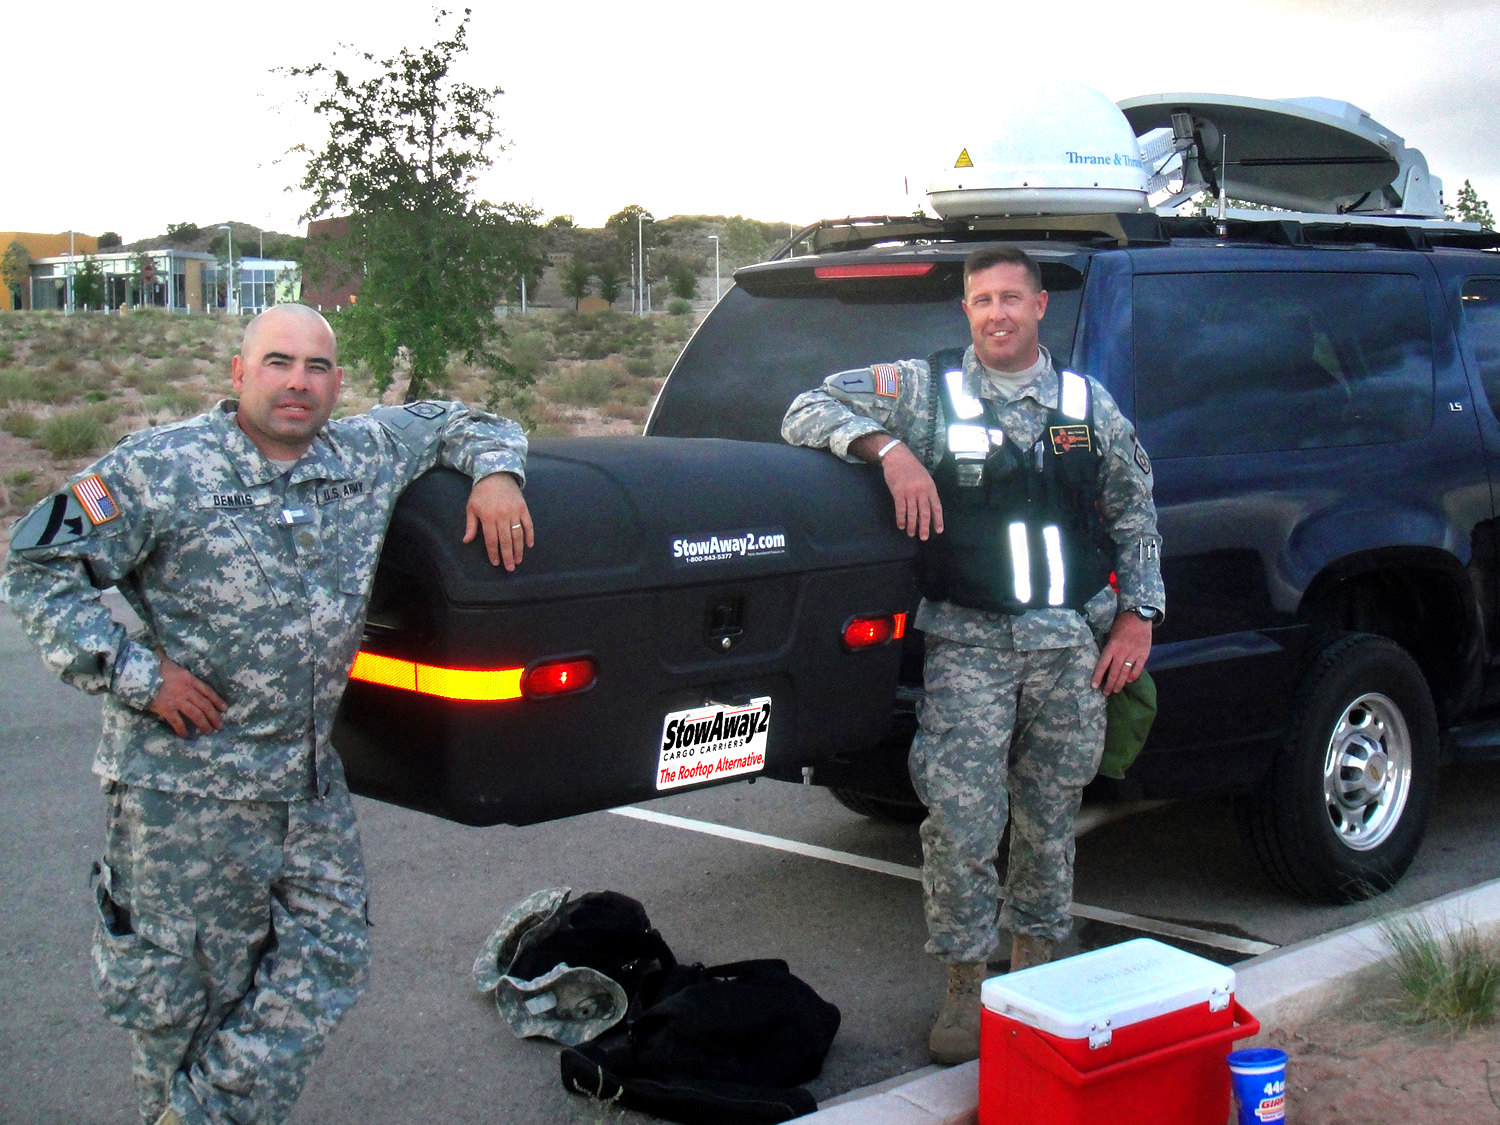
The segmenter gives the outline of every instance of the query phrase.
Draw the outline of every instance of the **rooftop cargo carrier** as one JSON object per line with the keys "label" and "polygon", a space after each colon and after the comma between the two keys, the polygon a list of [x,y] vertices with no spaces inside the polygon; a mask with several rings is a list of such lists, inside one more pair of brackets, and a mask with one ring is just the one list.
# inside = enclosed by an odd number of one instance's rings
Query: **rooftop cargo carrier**
{"label": "rooftop cargo carrier", "polygon": [[891,724],[905,618],[917,601],[911,576],[912,542],[896,529],[879,474],[812,450],[756,443],[623,437],[537,440],[531,447],[526,493],[537,541],[514,573],[490,566],[480,543],[460,543],[468,479],[449,470],[433,470],[409,488],[396,510],[376,579],[364,645],[334,735],[355,791],[473,825],[526,824],[644,799],[687,786],[762,775],[793,781],[835,754],[861,751],[880,742]]}

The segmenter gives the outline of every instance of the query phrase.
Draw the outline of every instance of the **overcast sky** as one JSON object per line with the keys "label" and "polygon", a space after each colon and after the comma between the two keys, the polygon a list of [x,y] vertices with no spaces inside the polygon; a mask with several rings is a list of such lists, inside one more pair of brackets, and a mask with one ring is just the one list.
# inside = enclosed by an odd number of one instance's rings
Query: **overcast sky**
{"label": "overcast sky", "polygon": [[[1088,0],[885,5],[876,0],[754,0],[748,3],[471,0],[474,12],[462,79],[505,89],[497,108],[507,144],[480,189],[491,201],[519,201],[593,227],[630,202],[657,214],[725,214],[801,224],[825,217],[913,210],[932,170],[924,154],[935,135],[986,138],[1006,118],[1007,93],[1046,74],[1087,82],[1114,99],[1159,92],[1214,92],[1256,97],[1321,96],[1353,102],[1425,154],[1450,203],[1465,178],[1500,212],[1500,0],[1214,0],[1157,6]],[[238,221],[299,233],[306,198],[285,190],[299,175],[283,155],[296,142],[320,145],[319,123],[295,102],[296,86],[271,68],[329,60],[341,42],[379,54],[434,41],[433,8],[420,3],[374,4],[366,0],[263,0],[240,4],[81,2],[15,4],[5,17],[7,110],[0,122],[0,230],[119,232],[127,242],[161,233],[169,223]]]}

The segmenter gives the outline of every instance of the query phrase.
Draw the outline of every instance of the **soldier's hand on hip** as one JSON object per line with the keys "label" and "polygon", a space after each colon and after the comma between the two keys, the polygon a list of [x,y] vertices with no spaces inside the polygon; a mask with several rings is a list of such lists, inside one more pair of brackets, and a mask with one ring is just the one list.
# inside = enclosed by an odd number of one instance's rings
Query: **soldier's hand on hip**
{"label": "soldier's hand on hip", "polygon": [[161,655],[161,672],[163,684],[148,709],[168,724],[178,737],[190,737],[193,730],[206,734],[220,729],[227,704],[212,688],[181,666]]}

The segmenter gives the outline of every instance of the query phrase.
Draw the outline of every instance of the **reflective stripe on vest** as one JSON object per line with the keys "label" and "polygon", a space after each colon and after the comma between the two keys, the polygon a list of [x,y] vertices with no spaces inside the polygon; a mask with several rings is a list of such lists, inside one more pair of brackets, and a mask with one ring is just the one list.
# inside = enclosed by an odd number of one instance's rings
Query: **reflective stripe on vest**
{"label": "reflective stripe on vest", "polygon": [[1085,377],[1064,369],[1060,374],[1060,393],[1059,412],[1080,422],[1086,419],[1088,411],[1088,389]]}
{"label": "reflective stripe on vest", "polygon": [[[1030,541],[1027,525],[1022,521],[1015,521],[1008,525],[1008,533],[1013,574],[1014,594],[1019,603],[1030,604],[1032,599]],[[1041,528],[1041,533],[1047,566],[1048,580],[1047,603],[1050,607],[1063,605],[1066,586],[1066,570],[1060,530],[1056,525],[1048,525]]]}

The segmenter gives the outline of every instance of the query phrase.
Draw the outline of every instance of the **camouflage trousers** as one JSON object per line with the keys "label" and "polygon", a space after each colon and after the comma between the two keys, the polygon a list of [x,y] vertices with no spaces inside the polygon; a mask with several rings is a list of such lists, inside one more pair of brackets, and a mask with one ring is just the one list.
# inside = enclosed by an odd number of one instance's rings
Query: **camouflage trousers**
{"label": "camouflage trousers", "polygon": [[143,1121],[153,1122],[170,1103],[189,1125],[269,1125],[286,1120],[329,1033],[362,991],[369,964],[365,880],[354,810],[342,781],[321,799],[287,803],[228,801],[106,783],[108,818],[106,856],[95,868],[95,900],[99,911],[93,945],[93,979],[108,1018],[133,1032],[132,1076]]}
{"label": "camouflage trousers", "polygon": [[[915,789],[929,812],[922,824],[924,902],[929,935],[926,951],[947,962],[985,962],[1000,950],[1000,930],[1058,941],[1070,933],[1074,853],[1074,825],[1083,787],[1093,778],[1103,751],[1105,697],[1089,683],[1099,654],[1094,644],[1055,649],[1017,651],[971,646],[929,635],[925,670],[926,694],[909,760]],[[1002,892],[997,868],[999,845],[1010,820],[1007,884]]]}

